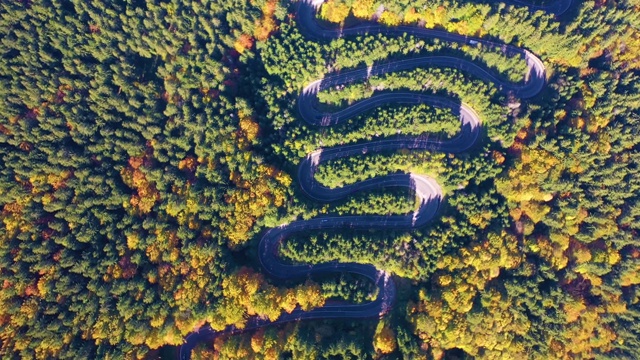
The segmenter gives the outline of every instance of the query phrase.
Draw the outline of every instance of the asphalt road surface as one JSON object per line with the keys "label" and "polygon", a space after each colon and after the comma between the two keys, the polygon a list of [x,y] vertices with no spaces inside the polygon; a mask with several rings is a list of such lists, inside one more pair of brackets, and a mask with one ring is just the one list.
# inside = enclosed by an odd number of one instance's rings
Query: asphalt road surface
{"label": "asphalt road surface", "polygon": [[[390,104],[428,104],[435,107],[449,108],[459,115],[461,126],[458,136],[447,140],[434,139],[427,135],[415,136],[400,136],[364,143],[319,149],[309,154],[299,165],[298,177],[302,190],[310,197],[321,202],[330,202],[345,198],[356,192],[392,187],[404,187],[413,190],[420,202],[418,209],[410,215],[376,216],[330,216],[292,222],[269,230],[263,236],[259,244],[259,259],[264,270],[275,279],[303,279],[309,276],[341,272],[358,274],[371,280],[378,288],[377,298],[373,301],[361,304],[349,304],[334,302],[310,311],[294,310],[291,314],[284,313],[276,322],[254,317],[249,319],[243,330],[231,326],[221,331],[216,331],[206,326],[188,335],[179,351],[179,359],[189,359],[192,349],[198,344],[205,341],[211,342],[217,335],[238,333],[268,325],[308,319],[349,318],[374,318],[382,316],[391,309],[396,295],[395,284],[388,273],[366,264],[332,262],[313,265],[296,265],[280,262],[278,252],[280,243],[293,234],[326,229],[383,229],[407,230],[425,225],[436,216],[443,196],[441,188],[434,179],[418,174],[394,174],[377,177],[339,188],[328,188],[317,182],[314,176],[319,165],[327,161],[358,155],[405,149],[457,153],[465,152],[475,144],[479,135],[481,120],[473,109],[452,99],[415,92],[392,92],[373,96],[334,113],[326,113],[316,109],[318,91],[387,73],[424,67],[448,67],[461,70],[485,81],[494,83],[502,93],[528,99],[538,94],[545,85],[546,75],[545,66],[539,58],[525,49],[477,38],[413,26],[385,27],[369,22],[342,29],[329,29],[321,27],[315,19],[315,14],[322,1],[302,0],[297,12],[297,19],[302,33],[308,38],[323,41],[358,35],[384,34],[390,36],[412,35],[423,38],[436,38],[446,41],[471,44],[502,50],[505,55],[524,59],[527,65],[527,72],[520,83],[510,83],[486,68],[460,58],[445,56],[429,56],[396,61],[330,75],[307,85],[299,96],[298,107],[302,119],[312,125],[331,126],[383,105]],[[559,0],[547,6],[529,6],[531,11],[545,11],[559,15],[570,9],[571,0]],[[525,4],[516,0],[512,4]]]}

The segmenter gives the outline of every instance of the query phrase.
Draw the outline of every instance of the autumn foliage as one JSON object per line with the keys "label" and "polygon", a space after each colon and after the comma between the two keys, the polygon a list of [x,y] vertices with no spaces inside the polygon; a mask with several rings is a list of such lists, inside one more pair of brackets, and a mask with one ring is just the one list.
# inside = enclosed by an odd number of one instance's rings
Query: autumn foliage
{"label": "autumn foliage", "polygon": [[266,282],[263,275],[248,268],[244,267],[224,281],[222,285],[224,298],[223,305],[208,321],[214,329],[222,329],[229,325],[233,325],[239,328],[243,328],[248,316],[259,316],[275,321],[283,311],[289,313],[299,306],[306,311],[323,305],[325,300],[318,285],[309,281],[294,288],[286,289],[279,289]]}

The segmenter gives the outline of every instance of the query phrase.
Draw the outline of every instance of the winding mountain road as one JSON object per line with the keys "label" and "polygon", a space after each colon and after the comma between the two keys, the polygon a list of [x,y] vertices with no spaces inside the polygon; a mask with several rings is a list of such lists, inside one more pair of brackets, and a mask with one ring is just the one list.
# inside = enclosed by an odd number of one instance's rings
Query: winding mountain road
{"label": "winding mountain road", "polygon": [[[294,265],[281,262],[278,256],[279,243],[294,234],[325,229],[411,229],[425,225],[436,215],[443,196],[441,188],[434,179],[418,174],[394,174],[377,177],[335,189],[326,187],[316,181],[314,177],[319,165],[328,161],[363,154],[404,149],[459,153],[466,151],[475,144],[478,138],[481,124],[480,118],[473,109],[452,99],[414,92],[395,92],[376,95],[333,113],[320,112],[316,107],[318,92],[340,85],[387,73],[430,66],[455,68],[497,86],[501,92],[520,98],[530,98],[539,93],[545,85],[546,77],[545,67],[541,60],[527,50],[508,45],[441,31],[410,26],[384,27],[374,23],[365,23],[344,29],[327,29],[320,26],[315,19],[317,8],[323,1],[303,0],[298,8],[297,19],[302,33],[310,39],[329,40],[347,36],[381,34],[392,36],[411,35],[423,38],[436,38],[446,41],[481,45],[486,48],[500,49],[505,55],[524,59],[528,69],[521,84],[508,82],[486,68],[460,58],[444,56],[430,56],[401,60],[331,75],[308,84],[299,96],[298,106],[302,119],[312,125],[331,126],[385,104],[428,104],[435,107],[449,108],[459,115],[461,126],[459,134],[452,139],[443,141],[431,139],[427,135],[415,136],[401,136],[370,142],[317,150],[309,154],[299,165],[298,177],[302,190],[310,197],[321,202],[330,202],[345,198],[356,192],[392,187],[412,188],[420,202],[418,209],[410,215],[376,216],[330,216],[298,221],[267,230],[259,244],[259,259],[264,270],[271,276],[278,279],[303,279],[311,275],[345,272],[359,274],[373,281],[379,290],[376,300],[361,304],[332,303],[307,312],[297,309],[273,322],[255,317],[250,319],[243,330],[232,327],[216,332],[208,326],[188,335],[179,350],[179,359],[189,359],[192,349],[202,341],[211,341],[220,334],[231,334],[273,324],[306,319],[347,318],[376,318],[389,311],[395,299],[396,287],[389,274],[368,264],[331,262],[313,265]],[[571,0],[560,0],[547,7],[530,7],[531,11],[544,10],[560,15],[570,7]]]}

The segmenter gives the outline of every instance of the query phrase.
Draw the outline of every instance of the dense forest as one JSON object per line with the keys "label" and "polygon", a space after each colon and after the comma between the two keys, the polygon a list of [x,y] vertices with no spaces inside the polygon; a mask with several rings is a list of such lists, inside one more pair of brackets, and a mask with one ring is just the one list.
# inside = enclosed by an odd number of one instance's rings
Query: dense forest
{"label": "dense forest", "polygon": [[[250,317],[276,320],[283,312],[320,307],[328,301],[367,302],[376,295],[374,285],[354,274],[316,277],[296,282],[278,282],[262,274],[256,247],[264,230],[292,221],[326,215],[371,214],[407,214],[415,210],[415,194],[402,189],[356,193],[348,199],[326,204],[307,198],[297,185],[297,165],[312,150],[404,134],[453,138],[460,125],[454,112],[425,105],[388,104],[332,127],[310,126],[299,119],[297,95],[309,82],[335,72],[424,55],[446,55],[473,61],[511,81],[520,79],[527,65],[494,49],[409,36],[366,35],[323,41],[308,39],[299,32],[294,2],[271,0],[230,1],[124,0],[93,2],[74,0],[34,0],[0,2],[0,357],[9,359],[162,358],[159,349],[182,344],[186,335],[208,324],[214,329],[243,328]],[[455,68],[424,67],[377,76],[319,93],[320,109],[339,109],[376,94],[400,90],[448,96],[473,107],[482,119],[482,140],[464,154],[402,151],[361,155],[321,164],[315,178],[332,188],[395,172],[426,174],[438,180],[446,194],[437,217],[429,226],[411,231],[319,231],[296,235],[281,244],[281,256],[292,263],[353,262],[372,264],[393,274],[399,292],[393,310],[380,319],[290,322],[220,337],[195,349],[193,359],[437,359],[468,356],[480,359],[595,358],[640,358],[640,176],[640,0],[575,0],[564,14],[528,10],[525,2],[516,5],[490,1],[420,0],[328,0],[319,8],[319,19],[326,27],[346,27],[371,19],[387,26],[414,25],[497,41],[529,49],[545,62],[548,79],[544,92],[529,100],[505,96],[496,86]]]}

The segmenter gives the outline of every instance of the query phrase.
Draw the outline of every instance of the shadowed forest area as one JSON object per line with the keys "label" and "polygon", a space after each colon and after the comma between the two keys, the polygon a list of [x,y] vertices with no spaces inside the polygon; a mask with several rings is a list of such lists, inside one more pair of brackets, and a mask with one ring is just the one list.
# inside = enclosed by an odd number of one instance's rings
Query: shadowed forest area
{"label": "shadowed forest area", "polygon": [[[422,105],[387,104],[332,127],[314,127],[300,120],[296,99],[305,85],[328,74],[390,61],[430,55],[451,56],[475,62],[508,81],[520,81],[527,64],[494,48],[406,36],[367,35],[327,41],[310,40],[301,34],[295,15],[297,3],[273,0],[125,1],[36,0],[0,2],[0,357],[10,359],[159,358],[159,349],[182,344],[187,334],[207,324],[217,331],[231,325],[241,329],[253,315],[272,320],[297,308],[312,309],[333,301],[366,302],[375,297],[375,286],[357,275],[322,276],[295,282],[274,281],[261,272],[256,247],[265,229],[323,215],[408,214],[416,209],[415,194],[402,189],[356,193],[346,200],[325,204],[306,198],[297,181],[297,165],[316,148],[360,143],[392,136],[428,134],[437,139],[453,138],[460,124],[451,110]],[[527,49],[544,60],[548,79],[542,94],[526,100],[503,94],[496,86],[455,68],[423,67],[376,76],[320,92],[318,108],[333,111],[378,94],[401,90],[446,96],[472,107],[482,119],[481,142],[465,154],[406,151],[362,155],[322,163],[315,176],[325,186],[338,187],[386,174],[411,172],[433,176],[445,191],[439,214],[429,226],[411,231],[363,231],[340,229],[299,234],[284,241],[280,251],[292,263],[355,262],[371,264],[394,275],[399,293],[392,311],[380,319],[324,320],[288,323],[218,338],[195,349],[192,359],[439,359],[450,358],[507,359],[640,358],[640,176],[640,0],[574,0],[570,10],[559,15],[491,1],[415,0],[328,0],[318,11],[323,26],[344,27],[373,19],[386,26],[413,25],[496,41]]]}

